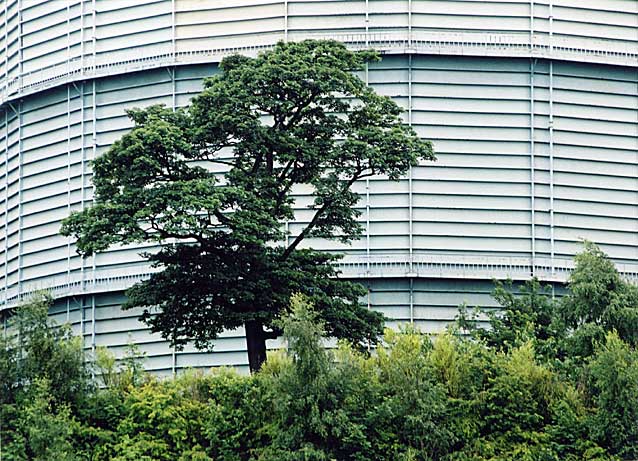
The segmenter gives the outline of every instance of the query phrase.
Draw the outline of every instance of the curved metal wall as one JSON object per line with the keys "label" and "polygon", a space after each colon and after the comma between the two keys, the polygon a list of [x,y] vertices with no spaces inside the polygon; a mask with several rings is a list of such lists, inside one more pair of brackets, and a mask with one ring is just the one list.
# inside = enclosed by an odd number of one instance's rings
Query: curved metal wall
{"label": "curved metal wall", "polygon": [[[548,281],[564,282],[582,237],[596,241],[616,260],[627,277],[638,276],[638,3],[619,0],[468,1],[392,0],[313,1],[237,0],[229,8],[214,0],[78,0],[58,1],[8,0],[0,19],[0,298],[6,308],[36,288],[50,288],[59,300],[54,311],[71,322],[95,344],[123,344],[127,331],[137,331],[133,340],[147,344],[158,369],[193,364],[243,363],[241,333],[220,342],[227,355],[175,354],[133,320],[133,313],[119,313],[116,294],[150,272],[137,255],[139,248],[118,248],[84,261],[76,255],[71,241],[58,235],[59,221],[71,211],[91,204],[90,162],[131,126],[123,109],[158,103],[180,107],[201,89],[201,78],[216,72],[219,58],[237,50],[251,55],[282,39],[294,40],[309,37],[337,38],[356,48],[372,46],[383,51],[384,59],[361,74],[371,85],[406,108],[405,121],[435,145],[439,162],[414,168],[409,177],[397,183],[374,178],[357,184],[366,236],[348,248],[317,240],[313,246],[348,253],[341,266],[346,275],[367,280],[371,290],[369,303],[395,319],[422,321],[425,328],[435,329],[451,318],[459,302],[489,305],[489,279],[507,276],[522,280],[534,274]],[[307,197],[299,190],[297,222],[307,220]],[[288,224],[293,236],[300,225]]]}

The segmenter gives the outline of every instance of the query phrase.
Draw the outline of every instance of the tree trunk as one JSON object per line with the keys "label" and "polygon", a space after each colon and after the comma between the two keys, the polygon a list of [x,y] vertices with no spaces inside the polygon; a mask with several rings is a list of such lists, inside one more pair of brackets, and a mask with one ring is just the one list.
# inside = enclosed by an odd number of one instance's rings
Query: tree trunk
{"label": "tree trunk", "polygon": [[266,335],[264,334],[263,325],[260,321],[252,320],[245,323],[246,338],[247,350],[249,362],[249,367],[252,374],[258,371],[266,360]]}

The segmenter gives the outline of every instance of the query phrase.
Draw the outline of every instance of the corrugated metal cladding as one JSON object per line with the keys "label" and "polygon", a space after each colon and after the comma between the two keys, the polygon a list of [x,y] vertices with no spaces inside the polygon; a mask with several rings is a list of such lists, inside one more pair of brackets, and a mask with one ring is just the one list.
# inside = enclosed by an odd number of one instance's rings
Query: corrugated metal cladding
{"label": "corrugated metal cladding", "polygon": [[[0,296],[6,308],[36,288],[50,288],[57,299],[53,314],[59,321],[69,320],[84,336],[87,347],[106,344],[120,351],[129,340],[139,343],[148,355],[148,367],[160,372],[191,365],[247,364],[241,332],[230,332],[220,339],[216,354],[203,354],[190,350],[177,354],[135,320],[135,312],[120,312],[121,291],[149,272],[137,255],[139,248],[118,248],[84,261],[76,255],[71,241],[58,235],[60,219],[92,202],[90,161],[132,126],[123,113],[126,108],[159,103],[182,107],[200,90],[203,77],[217,72],[217,61],[231,52],[253,54],[283,39],[336,38],[354,48],[373,47],[382,51],[385,58],[362,75],[378,92],[391,96],[406,109],[405,121],[435,144],[439,162],[414,168],[410,176],[397,183],[378,178],[357,184],[366,236],[348,248],[316,241],[312,245],[348,253],[342,264],[345,274],[365,281],[371,289],[367,303],[400,322],[415,321],[425,330],[437,330],[453,317],[460,302],[490,307],[491,278],[509,276],[521,280],[535,274],[550,282],[564,282],[582,237],[600,243],[629,277],[636,277],[638,254],[638,2],[626,0],[455,1],[427,0],[232,0],[6,0],[0,15]],[[309,198],[298,190],[298,223],[288,224],[293,235],[308,216],[303,209]]]}

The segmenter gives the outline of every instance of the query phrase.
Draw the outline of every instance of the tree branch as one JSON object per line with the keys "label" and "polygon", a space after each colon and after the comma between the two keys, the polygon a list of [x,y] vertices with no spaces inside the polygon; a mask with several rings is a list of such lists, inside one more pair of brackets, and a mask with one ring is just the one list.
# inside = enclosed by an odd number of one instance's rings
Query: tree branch
{"label": "tree branch", "polygon": [[294,181],[289,181],[287,185],[280,191],[277,197],[275,205],[273,211],[273,215],[278,217],[282,203],[291,187],[294,185]]}
{"label": "tree branch", "polygon": [[286,130],[293,126],[300,120],[303,110],[310,106],[310,105],[321,92],[317,89],[311,91],[310,95],[302,102],[297,106],[297,109],[288,122],[282,125]]}
{"label": "tree branch", "polygon": [[297,159],[293,157],[286,165],[282,170],[281,172],[277,178],[277,182],[283,182],[283,181],[290,170],[291,167],[296,163]]}
{"label": "tree branch", "polygon": [[218,220],[221,224],[225,225],[229,225],[231,220],[220,211],[218,210],[213,210],[213,214]]}
{"label": "tree branch", "polygon": [[259,167],[263,160],[263,156],[261,152],[260,152],[255,156],[255,160],[251,169],[250,174],[253,175],[256,173],[259,168]]}
{"label": "tree branch", "polygon": [[[327,200],[317,211],[310,222],[286,249],[280,259],[283,260],[287,259],[296,248],[308,235],[317,224],[322,215],[327,211],[334,201],[334,200]],[[347,191],[354,183],[356,181],[364,177],[370,176],[369,174],[363,175],[360,173],[355,174],[337,194]]]}
{"label": "tree branch", "polygon": [[176,239],[180,240],[189,239],[193,239],[197,241],[202,247],[206,245],[206,240],[201,234],[191,233],[180,234],[178,233],[169,232],[159,226],[153,218],[148,218],[151,225],[151,228],[158,232],[161,239]]}
{"label": "tree branch", "polygon": [[272,339],[277,339],[280,335],[281,333],[275,330],[271,331],[269,331],[263,330],[263,334],[262,332],[263,337],[265,340]]}

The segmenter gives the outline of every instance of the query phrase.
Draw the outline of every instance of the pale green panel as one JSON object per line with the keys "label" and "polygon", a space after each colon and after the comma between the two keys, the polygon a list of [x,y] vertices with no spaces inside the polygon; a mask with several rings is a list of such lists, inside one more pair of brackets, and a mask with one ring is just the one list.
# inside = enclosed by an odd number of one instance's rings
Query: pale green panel
{"label": "pale green panel", "polygon": [[[66,247],[51,250],[50,255],[24,255],[22,259],[22,264],[21,275],[22,281],[28,280],[30,289],[47,289],[50,276],[53,276],[66,273],[68,265],[66,259]],[[36,265],[29,266],[30,263],[34,263]]]}
{"label": "pale green panel", "polygon": [[258,1],[225,3],[212,0],[177,0],[175,4],[176,40],[176,47],[178,51],[243,46],[250,46],[262,41],[268,43],[276,42],[278,37],[283,39],[284,19],[284,1]]}
{"label": "pale green panel", "polygon": [[432,219],[427,222],[420,222],[414,223],[413,234],[421,236],[450,236],[462,238],[467,237],[473,239],[479,237],[503,237],[511,239],[520,239],[523,241],[527,240],[531,237],[529,224],[507,224],[502,222],[497,225],[486,223],[473,223],[465,222],[461,225],[451,225],[445,222],[438,222]]}
{"label": "pale green panel", "polygon": [[289,2],[288,17],[288,24],[289,30],[295,32],[297,31],[305,33],[312,32],[323,32],[334,31],[339,33],[356,32],[364,32],[366,24],[365,22],[366,16],[366,2],[362,0],[335,0],[319,2],[307,1],[301,1]]}
{"label": "pale green panel", "polygon": [[151,80],[144,81],[144,85],[135,85],[137,80],[131,80],[132,86],[127,88],[115,90],[105,89],[100,89],[96,99],[99,106],[105,106],[111,104],[124,105],[123,109],[136,105],[140,107],[146,106],[154,103],[153,99],[158,98],[167,97],[172,94],[172,85],[168,82],[159,85]]}
{"label": "pale green panel", "polygon": [[63,63],[70,57],[71,48],[79,42],[79,31],[81,27],[80,12],[80,4],[76,2],[50,2],[23,2],[21,15],[22,47],[22,64],[24,72],[34,72],[40,69]]}
{"label": "pale green panel", "polygon": [[638,138],[635,126],[637,99],[635,74],[622,69],[608,69],[601,66],[584,66],[579,64],[557,63],[554,67],[555,100],[554,137],[555,148],[554,175],[557,214],[555,219],[556,253],[564,255],[570,254],[579,240],[585,238],[601,243],[612,257],[631,262],[638,259],[636,235],[638,224],[635,218],[638,214],[638,194],[636,190]]}
{"label": "pale green panel", "polygon": [[[39,264],[52,258],[54,254],[39,254],[42,252],[54,248],[66,247],[69,239],[56,233],[52,235],[36,235],[35,239],[27,240],[24,235],[26,231],[23,235],[23,252],[25,256],[23,263],[25,266],[30,262],[33,264]],[[66,254],[57,256],[60,257],[67,258]]]}
{"label": "pale green panel", "polygon": [[518,238],[513,238],[504,232],[499,235],[488,237],[483,236],[477,237],[449,235],[433,236],[429,235],[425,236],[415,235],[413,239],[414,243],[414,248],[421,252],[430,253],[454,253],[480,255],[485,254],[495,255],[526,256],[531,250],[531,241]]}
{"label": "pale green panel", "polygon": [[[139,254],[143,250],[139,247],[127,247],[122,249],[115,248],[106,253],[100,253],[95,255],[95,265],[102,267],[115,266],[117,265],[143,261]],[[150,250],[150,247],[145,249]]]}
{"label": "pale green panel", "polygon": [[137,2],[126,2],[119,0],[101,0],[96,3],[95,32],[96,38],[94,51],[91,44],[86,47],[95,52],[95,63],[99,65],[104,63],[134,59],[144,56],[151,56],[164,54],[171,51],[171,14],[172,2],[168,0],[158,1],[148,1],[141,4]]}
{"label": "pale green panel", "polygon": [[588,202],[576,200],[569,200],[555,199],[555,210],[559,213],[565,213],[579,215],[592,215],[604,220],[609,217],[613,218],[634,220],[636,215],[636,209],[634,204],[626,203],[619,203],[599,202],[590,201]]}
{"label": "pale green panel", "polygon": [[[463,222],[467,222],[473,219],[479,220],[487,214],[492,216],[496,213],[503,211],[508,213],[514,211],[520,216],[529,209],[529,197],[512,197],[510,196],[501,198],[497,196],[472,196],[459,191],[457,196],[451,196],[453,189],[447,194],[442,193],[425,195],[414,195],[414,220],[444,219],[445,216],[451,216],[458,217],[458,213],[464,214]],[[474,214],[474,210],[478,210],[478,213]],[[430,218],[425,217],[430,213]],[[473,218],[477,216],[480,218]]]}
{"label": "pale green panel", "polygon": [[451,280],[415,279],[412,284],[413,295],[410,295],[410,283],[406,280],[374,280],[369,283],[370,293],[369,298],[372,305],[378,310],[396,321],[388,323],[395,326],[414,320],[422,331],[429,332],[438,331],[454,320],[460,305],[464,303],[471,307],[491,308],[497,306],[490,294],[494,288],[490,281],[474,281],[470,280],[458,281]]}
{"label": "pale green panel", "polygon": [[197,81],[201,83],[201,79],[214,75],[220,72],[217,64],[202,64],[198,65],[183,66],[175,68],[175,77],[178,82],[183,81]]}

